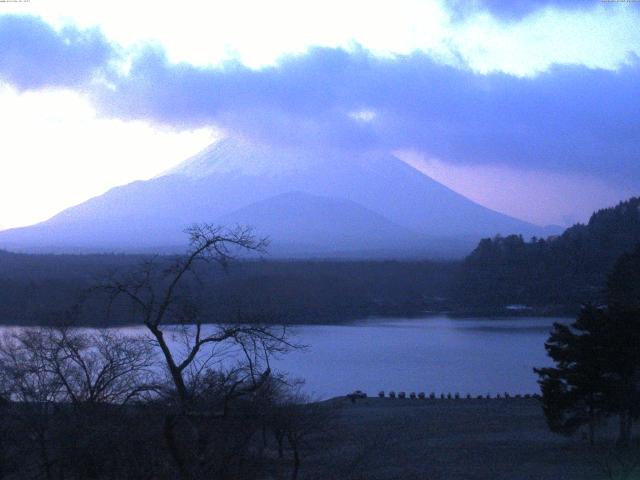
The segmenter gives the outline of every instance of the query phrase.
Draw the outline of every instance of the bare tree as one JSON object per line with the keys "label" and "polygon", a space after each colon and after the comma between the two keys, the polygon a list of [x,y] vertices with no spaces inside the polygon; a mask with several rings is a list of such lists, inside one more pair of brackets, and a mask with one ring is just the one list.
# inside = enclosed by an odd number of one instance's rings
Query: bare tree
{"label": "bare tree", "polygon": [[59,378],[47,369],[40,354],[43,350],[45,341],[39,330],[26,330],[7,333],[0,339],[0,374],[4,392],[7,398],[18,405],[10,417],[15,419],[33,442],[32,451],[37,459],[25,466],[27,470],[42,471],[47,479],[53,478],[53,460],[50,445],[51,422],[57,403],[63,399],[63,387]]}
{"label": "bare tree", "polygon": [[45,478],[63,478],[63,471],[76,471],[80,477],[90,478],[90,475],[78,473],[84,465],[90,471],[97,471],[102,457],[106,459],[105,442],[114,432],[108,419],[120,415],[114,409],[135,399],[141,399],[145,393],[158,388],[153,363],[153,352],[147,338],[128,336],[107,331],[83,331],[66,327],[15,330],[4,335],[0,341],[0,373],[2,388],[11,402],[10,417],[26,435],[13,441],[25,450],[28,459],[30,450],[37,453],[38,462],[24,461],[21,470],[32,469],[42,472]]}
{"label": "bare tree", "polygon": [[234,401],[249,398],[265,384],[271,375],[270,359],[274,354],[283,353],[294,346],[288,339],[285,327],[255,323],[243,318],[212,323],[203,307],[203,299],[216,293],[207,281],[209,270],[214,264],[226,269],[230,261],[241,252],[264,252],[267,242],[254,237],[251,229],[242,227],[227,230],[209,225],[198,225],[189,229],[190,246],[186,254],[175,258],[168,264],[157,258],[145,261],[136,269],[123,276],[112,275],[101,287],[108,292],[112,302],[123,297],[128,300],[134,309],[134,314],[150,333],[161,353],[171,388],[173,409],[166,412],[164,433],[166,444],[182,479],[200,478],[215,468],[209,466],[214,423],[229,416],[229,407]]}
{"label": "bare tree", "polygon": [[54,404],[70,403],[75,405],[103,403],[108,404],[125,404],[149,391],[158,389],[158,383],[153,365],[154,359],[152,347],[147,338],[120,334],[106,330],[85,332],[68,327],[20,329],[4,335],[0,343],[0,364],[2,368],[3,384],[10,398],[23,403]]}
{"label": "bare tree", "polygon": [[[270,464],[255,438],[265,424],[264,400],[274,377],[270,363],[273,356],[297,347],[289,341],[285,327],[251,318],[211,319],[205,303],[214,293],[211,268],[217,265],[224,270],[239,251],[262,252],[267,242],[255,239],[249,229],[239,228],[229,231],[205,225],[190,229],[190,248],[185,256],[150,258],[125,274],[113,275],[99,285],[99,290],[108,293],[109,306],[122,307],[125,303],[146,331],[141,337],[109,330],[89,330],[70,327],[17,329],[0,338],[0,394],[5,400],[0,412],[12,422],[6,431],[13,432],[11,478],[83,479],[90,478],[253,478]],[[128,439],[135,443],[136,449],[125,448]],[[5,467],[0,457],[0,470]]]}
{"label": "bare tree", "polygon": [[46,350],[42,352],[45,364],[51,372],[59,377],[68,401],[76,405],[99,404],[123,405],[140,398],[150,391],[158,391],[159,383],[154,367],[154,353],[151,345],[147,338],[139,336],[131,336],[107,330],[86,333],[65,327],[47,330]]}
{"label": "bare tree", "polygon": [[320,438],[330,429],[336,413],[335,409],[323,404],[311,401],[309,397],[301,392],[302,381],[297,381],[292,384],[287,382],[280,382],[280,386],[274,396],[274,400],[269,413],[268,423],[276,439],[279,457],[283,458],[284,442],[285,438],[291,454],[291,479],[296,480],[299,475],[303,459],[306,453],[317,450],[315,443]]}

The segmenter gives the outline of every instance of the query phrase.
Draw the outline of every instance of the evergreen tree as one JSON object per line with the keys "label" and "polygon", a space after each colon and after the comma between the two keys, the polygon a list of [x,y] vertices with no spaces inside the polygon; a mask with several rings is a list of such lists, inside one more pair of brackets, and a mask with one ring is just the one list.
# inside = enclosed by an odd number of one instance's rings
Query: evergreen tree
{"label": "evergreen tree", "polygon": [[569,436],[586,424],[589,428],[589,439],[593,443],[596,423],[600,419],[608,415],[610,407],[607,403],[608,393],[611,388],[604,371],[606,349],[603,343],[608,322],[608,316],[604,310],[591,306],[585,306],[573,324],[569,326],[556,323],[545,346],[548,353],[555,363],[556,367],[533,369],[540,377],[539,383],[541,387],[544,413],[551,431]]}
{"label": "evergreen tree", "polygon": [[640,244],[632,253],[625,253],[617,260],[607,282],[607,295],[609,307],[612,311],[621,312],[627,312],[640,311]]}
{"label": "evergreen tree", "polygon": [[630,441],[633,420],[640,416],[640,247],[632,254],[627,254],[620,257],[608,279],[608,309],[589,306],[584,307],[575,322],[569,326],[556,324],[545,346],[549,355],[555,363],[555,367],[535,369],[540,378],[539,382],[543,396],[543,409],[551,430],[562,434],[571,434],[584,425],[588,425],[592,442],[595,423],[600,418],[617,415],[620,421],[618,443],[626,446]]}
{"label": "evergreen tree", "polygon": [[615,381],[615,388],[612,399],[620,419],[620,443],[628,444],[631,437],[632,422],[640,416],[640,245],[631,253],[623,254],[616,262],[607,282],[607,296],[612,325],[611,331],[616,333],[610,336],[610,348],[612,352],[609,368]]}
{"label": "evergreen tree", "polygon": [[612,307],[609,312],[609,321],[605,339],[605,347],[604,370],[610,385],[607,401],[610,412],[619,416],[620,426],[620,432],[618,442],[622,445],[628,445],[631,439],[632,421],[640,416],[640,310],[625,309],[621,310]]}

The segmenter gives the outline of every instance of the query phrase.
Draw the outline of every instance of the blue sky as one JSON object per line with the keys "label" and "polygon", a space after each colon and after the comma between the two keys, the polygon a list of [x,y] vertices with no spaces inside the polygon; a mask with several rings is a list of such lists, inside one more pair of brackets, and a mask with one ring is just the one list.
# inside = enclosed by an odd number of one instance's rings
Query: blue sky
{"label": "blue sky", "polygon": [[237,135],[268,143],[344,150],[346,159],[351,151],[382,150],[393,152],[412,165],[484,205],[540,224],[585,221],[592,210],[640,192],[640,3],[572,1],[497,1],[299,2],[186,2],[176,3],[40,1],[0,4],[0,126],[4,132],[0,153],[0,202],[11,207],[0,211],[0,228],[31,224],[116,185],[153,176],[225,135]]}

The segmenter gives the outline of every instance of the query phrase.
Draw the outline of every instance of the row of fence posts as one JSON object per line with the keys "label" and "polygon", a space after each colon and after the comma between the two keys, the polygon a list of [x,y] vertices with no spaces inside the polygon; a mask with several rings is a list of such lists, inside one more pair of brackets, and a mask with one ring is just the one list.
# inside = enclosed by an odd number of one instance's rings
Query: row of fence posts
{"label": "row of fence posts", "polygon": [[523,399],[540,398],[540,394],[518,394],[512,395],[506,392],[502,394],[497,394],[493,396],[489,393],[485,395],[475,395],[467,394],[464,396],[458,393],[442,393],[438,395],[432,391],[428,396],[423,392],[416,393],[412,392],[407,395],[406,392],[402,391],[396,392],[392,390],[386,394],[383,390],[378,393],[378,398],[396,398],[403,399],[407,398],[414,399],[453,399],[457,400],[462,399]]}
{"label": "row of fence posts", "polygon": [[[433,400],[438,399],[447,400],[474,399],[540,399],[540,394],[518,394],[512,395],[506,392],[502,394],[497,394],[493,396],[489,393],[485,395],[475,395],[467,394],[463,396],[458,393],[442,393],[438,395],[433,392],[428,395],[423,392],[410,392],[407,396],[407,393],[403,391],[396,392],[392,390],[387,393],[383,390],[378,393],[378,398],[403,399],[429,399]],[[353,401],[359,398],[367,398],[367,394],[361,391],[357,391],[346,396]]]}

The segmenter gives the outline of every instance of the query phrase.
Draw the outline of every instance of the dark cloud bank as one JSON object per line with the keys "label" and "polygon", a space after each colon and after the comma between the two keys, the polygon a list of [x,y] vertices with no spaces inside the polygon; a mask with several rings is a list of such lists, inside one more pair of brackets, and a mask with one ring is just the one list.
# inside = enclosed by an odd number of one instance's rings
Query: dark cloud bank
{"label": "dark cloud bank", "polygon": [[[528,79],[497,73],[483,75],[441,64],[421,53],[391,58],[378,58],[363,49],[350,50],[315,48],[303,55],[287,57],[276,66],[255,71],[235,62],[211,69],[170,63],[160,48],[147,48],[136,56],[126,76],[105,67],[119,53],[97,32],[68,29],[57,33],[38,20],[25,17],[0,18],[0,41],[17,32],[29,48],[19,48],[18,41],[0,42],[0,79],[22,88],[87,85],[99,70],[111,87],[90,87],[96,104],[104,114],[131,119],[143,119],[180,128],[215,124],[239,135],[266,142],[339,148],[348,150],[413,148],[447,161],[471,164],[493,163],[559,172],[583,172],[633,187],[640,185],[640,61],[636,58],[615,72],[575,66],[558,66]],[[365,110],[377,113],[371,121],[358,120],[349,114]]]}

